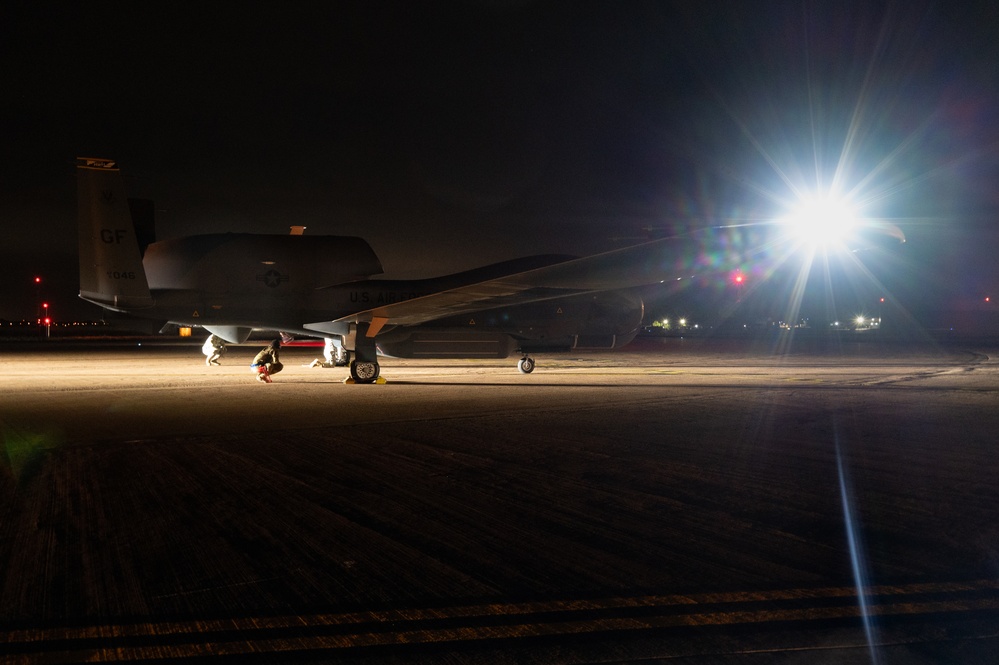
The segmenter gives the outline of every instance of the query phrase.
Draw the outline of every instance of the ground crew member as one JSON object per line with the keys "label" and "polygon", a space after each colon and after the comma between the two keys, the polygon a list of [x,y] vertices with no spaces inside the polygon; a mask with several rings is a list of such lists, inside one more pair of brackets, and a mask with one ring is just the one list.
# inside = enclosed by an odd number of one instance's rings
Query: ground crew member
{"label": "ground crew member", "polygon": [[258,381],[266,383],[271,383],[271,375],[283,370],[283,365],[279,360],[279,351],[281,344],[280,339],[276,339],[258,353],[254,358],[250,366],[252,370],[256,372]]}
{"label": "ground crew member", "polygon": [[210,366],[215,365],[220,365],[219,360],[226,350],[226,346],[224,340],[213,333],[203,345],[202,350],[206,357],[206,365]]}

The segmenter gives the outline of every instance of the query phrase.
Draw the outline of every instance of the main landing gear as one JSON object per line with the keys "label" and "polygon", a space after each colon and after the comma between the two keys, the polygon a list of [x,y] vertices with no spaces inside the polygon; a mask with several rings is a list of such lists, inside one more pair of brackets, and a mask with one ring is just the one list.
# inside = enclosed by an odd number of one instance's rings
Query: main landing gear
{"label": "main landing gear", "polygon": [[375,342],[375,337],[382,324],[377,325],[373,331],[369,322],[359,322],[351,325],[348,334],[343,337],[341,345],[345,350],[344,358],[349,360],[350,381],[360,384],[369,384],[374,383],[379,380],[380,369],[377,359],[377,350]]}
{"label": "main landing gear", "polygon": [[518,368],[520,372],[526,374],[530,374],[535,368],[535,360],[526,354],[518,363]]}
{"label": "main landing gear", "polygon": [[378,379],[380,372],[380,367],[377,362],[365,361],[355,359],[350,361],[350,375],[355,383],[373,383]]}

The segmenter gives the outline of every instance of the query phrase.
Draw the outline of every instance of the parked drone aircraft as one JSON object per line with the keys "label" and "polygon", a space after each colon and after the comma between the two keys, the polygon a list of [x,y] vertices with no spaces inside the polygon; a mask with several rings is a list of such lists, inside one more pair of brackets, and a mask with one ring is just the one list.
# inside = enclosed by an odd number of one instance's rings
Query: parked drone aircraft
{"label": "parked drone aircraft", "polygon": [[140,244],[118,166],[112,160],[81,158],[77,162],[80,263],[80,297],[108,309],[148,319],[185,326],[199,326],[231,343],[244,342],[255,328],[328,339],[347,356],[351,377],[358,383],[373,383],[379,375],[378,355],[426,358],[505,358],[519,353],[519,369],[526,374],[534,369],[533,353],[590,347],[617,348],[629,343],[640,329],[644,304],[634,287],[689,278],[696,274],[707,245],[721,244],[726,229],[718,227],[583,258],[552,255],[528,257],[437,278],[409,281],[370,279],[383,271],[379,260],[367,242],[357,237],[241,234],[208,234]]}

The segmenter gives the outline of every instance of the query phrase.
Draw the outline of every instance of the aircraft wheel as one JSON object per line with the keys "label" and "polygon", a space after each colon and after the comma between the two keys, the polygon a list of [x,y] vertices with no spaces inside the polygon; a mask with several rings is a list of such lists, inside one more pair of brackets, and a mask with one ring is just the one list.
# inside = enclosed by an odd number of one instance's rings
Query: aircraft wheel
{"label": "aircraft wheel", "polygon": [[526,356],[518,362],[518,367],[520,372],[525,374],[529,374],[534,371],[535,366],[535,360],[529,357],[530,356]]}
{"label": "aircraft wheel", "polygon": [[368,362],[353,360],[350,363],[350,374],[352,379],[358,383],[371,383],[377,380],[380,372],[379,364],[375,362]]}

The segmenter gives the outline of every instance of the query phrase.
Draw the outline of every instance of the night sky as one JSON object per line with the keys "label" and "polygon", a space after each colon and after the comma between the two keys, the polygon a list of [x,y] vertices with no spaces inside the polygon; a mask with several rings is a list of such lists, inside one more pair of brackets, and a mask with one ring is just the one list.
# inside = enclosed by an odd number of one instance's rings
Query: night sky
{"label": "night sky", "polygon": [[109,157],[120,163],[130,195],[156,200],[158,238],[224,231],[286,233],[291,224],[307,225],[307,234],[362,235],[381,257],[388,277],[432,276],[529,253],[597,253],[672,230],[713,224],[760,223],[781,216],[797,191],[837,186],[861,204],[864,215],[897,223],[910,239],[897,259],[874,268],[882,286],[909,310],[981,308],[985,295],[999,302],[999,189],[999,4],[965,2],[553,2],[470,0],[462,2],[185,3],[5,2],[0,8],[4,149],[0,177],[0,216],[6,244],[1,319],[34,316],[37,273],[54,313],[97,318],[100,310],[77,300],[74,157]]}

